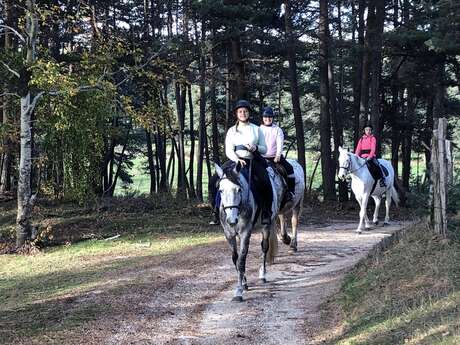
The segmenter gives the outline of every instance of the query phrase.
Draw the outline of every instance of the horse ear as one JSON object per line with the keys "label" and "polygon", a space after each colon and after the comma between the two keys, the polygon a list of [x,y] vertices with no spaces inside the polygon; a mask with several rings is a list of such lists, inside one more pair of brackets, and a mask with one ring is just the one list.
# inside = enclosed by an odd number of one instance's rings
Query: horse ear
{"label": "horse ear", "polygon": [[224,173],[221,167],[216,163],[215,164],[215,170],[218,176],[221,178],[223,177]]}

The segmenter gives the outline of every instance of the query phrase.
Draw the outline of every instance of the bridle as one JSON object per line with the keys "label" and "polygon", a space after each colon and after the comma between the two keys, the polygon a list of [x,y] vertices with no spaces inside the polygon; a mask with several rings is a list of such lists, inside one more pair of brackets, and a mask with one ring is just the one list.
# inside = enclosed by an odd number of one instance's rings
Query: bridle
{"label": "bridle", "polygon": [[346,175],[352,174],[353,173],[359,170],[363,167],[366,166],[366,163],[363,164],[356,169],[354,170],[350,170],[351,164],[351,158],[350,154],[347,154],[348,158],[346,162],[348,163],[347,166],[339,166],[340,169],[344,169],[346,171]]}
{"label": "bridle", "polygon": [[[243,198],[242,197],[242,193],[241,188],[238,193],[240,194],[240,202],[238,204],[234,205],[229,205],[225,206],[222,202],[224,212],[226,209],[232,209],[234,208],[238,210],[238,214],[239,212]],[[226,179],[230,181],[232,180],[228,179],[230,178],[224,177],[219,180],[221,181],[225,179]]]}

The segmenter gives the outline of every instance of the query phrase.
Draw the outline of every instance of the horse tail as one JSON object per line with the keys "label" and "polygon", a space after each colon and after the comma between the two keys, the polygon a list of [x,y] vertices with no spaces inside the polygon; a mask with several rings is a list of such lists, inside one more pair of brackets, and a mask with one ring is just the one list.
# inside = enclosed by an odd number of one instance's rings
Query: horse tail
{"label": "horse tail", "polygon": [[267,254],[267,262],[270,266],[274,263],[274,259],[277,254],[278,254],[278,240],[276,232],[276,228],[275,224],[276,218],[272,221],[275,222],[270,226],[269,239],[269,248]]}
{"label": "horse tail", "polygon": [[395,203],[397,207],[399,205],[400,199],[397,191],[394,185],[391,188],[391,197]]}

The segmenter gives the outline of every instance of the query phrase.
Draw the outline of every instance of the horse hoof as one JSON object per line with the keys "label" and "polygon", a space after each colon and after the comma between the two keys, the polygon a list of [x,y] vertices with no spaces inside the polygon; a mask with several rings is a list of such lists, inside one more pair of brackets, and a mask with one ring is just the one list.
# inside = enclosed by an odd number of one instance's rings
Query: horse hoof
{"label": "horse hoof", "polygon": [[374,221],[373,223],[376,227],[379,223],[379,221]]}
{"label": "horse hoof", "polygon": [[357,234],[361,234],[362,232],[362,230],[358,229],[359,230],[355,230],[355,231]]}
{"label": "horse hoof", "polygon": [[389,226],[390,224],[390,222],[386,221],[383,223],[383,226]]}
{"label": "horse hoof", "polygon": [[267,281],[265,278],[261,278],[260,281],[260,282],[264,284],[268,282]]}
{"label": "horse hoof", "polygon": [[291,244],[291,240],[290,236],[287,235],[283,237],[282,240],[285,245],[289,245]]}
{"label": "horse hoof", "polygon": [[293,253],[297,252],[297,247],[290,247],[288,251],[289,253]]}
{"label": "horse hoof", "polygon": [[241,296],[236,296],[232,298],[232,302],[243,302],[243,297]]}
{"label": "horse hoof", "polygon": [[244,284],[243,287],[244,290],[248,291],[249,289],[247,284]]}

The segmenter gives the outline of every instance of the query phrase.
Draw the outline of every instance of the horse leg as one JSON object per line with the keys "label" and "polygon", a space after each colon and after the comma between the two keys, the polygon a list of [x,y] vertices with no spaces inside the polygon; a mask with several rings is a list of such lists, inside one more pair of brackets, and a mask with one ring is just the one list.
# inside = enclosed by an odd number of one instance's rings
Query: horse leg
{"label": "horse leg", "polygon": [[384,225],[389,225],[390,223],[389,211],[390,209],[392,197],[392,190],[391,188],[387,190],[385,198],[386,213],[385,216]]}
{"label": "horse leg", "polygon": [[267,226],[263,226],[262,231],[262,239],[261,244],[263,255],[263,261],[261,266],[259,270],[259,278],[262,283],[266,283],[266,271],[267,255],[269,248],[269,247],[270,225],[268,225]]}
{"label": "horse leg", "polygon": [[375,204],[375,208],[373,216],[373,221],[374,225],[378,225],[378,218],[379,210],[381,203],[381,197],[377,196],[373,196],[373,197]]}
{"label": "horse leg", "polygon": [[368,220],[366,212],[367,208],[367,204],[369,195],[367,194],[363,194],[360,201],[360,220],[359,225],[356,231],[357,233],[361,233],[364,227],[364,221],[367,228],[368,226]]}
{"label": "horse leg", "polygon": [[[229,239],[228,240],[228,241],[232,249],[232,260],[234,264],[236,270],[238,273],[238,265],[237,267],[238,257],[237,244],[236,237],[234,237]],[[248,287],[246,278],[244,275],[243,280],[243,286],[244,290],[248,290]]]}
{"label": "horse leg", "polygon": [[287,233],[286,224],[285,218],[283,214],[279,214],[278,216],[280,221],[280,233],[284,244],[288,245],[291,243],[291,239]]}
{"label": "horse leg", "polygon": [[234,294],[233,301],[242,302],[243,300],[243,295],[244,285],[246,282],[245,271],[246,259],[248,251],[250,239],[250,231],[248,230],[241,233],[240,236],[240,252],[237,260],[238,282],[236,289]]}
{"label": "horse leg", "polygon": [[289,252],[297,252],[297,239],[298,223],[301,209],[301,205],[299,204],[293,209],[292,214],[291,220],[292,232],[290,248]]}

